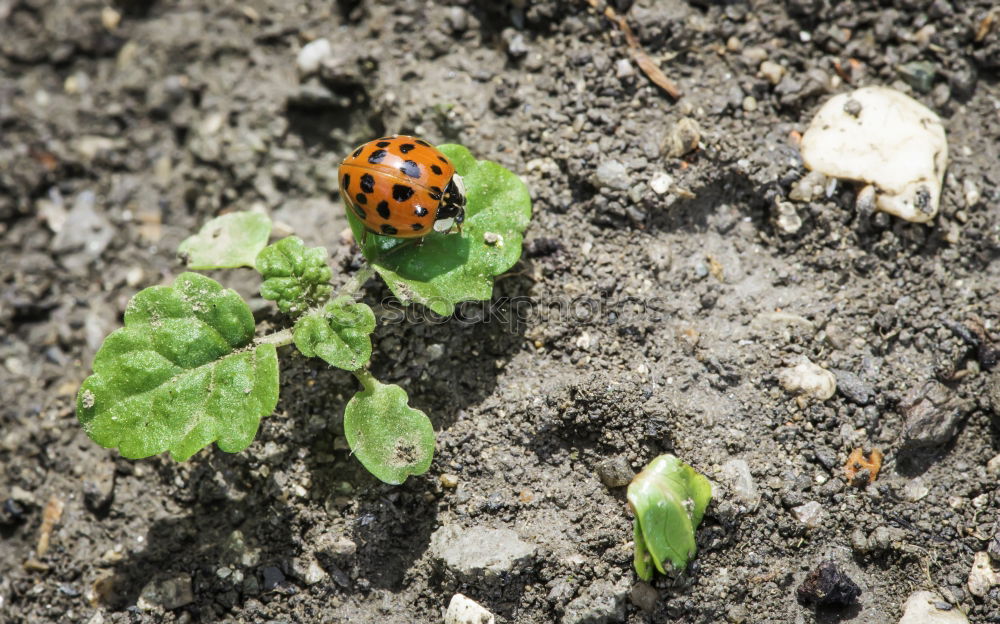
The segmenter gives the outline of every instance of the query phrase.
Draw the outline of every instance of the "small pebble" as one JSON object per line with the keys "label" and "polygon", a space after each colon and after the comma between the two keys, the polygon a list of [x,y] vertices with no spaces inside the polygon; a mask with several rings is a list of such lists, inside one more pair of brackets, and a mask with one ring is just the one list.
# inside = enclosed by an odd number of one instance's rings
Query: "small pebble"
{"label": "small pebble", "polygon": [[439,477],[440,484],[445,488],[452,489],[457,487],[459,483],[459,479],[456,475],[445,473]]}
{"label": "small pebble", "polygon": [[915,502],[921,500],[929,494],[929,489],[921,477],[917,477],[907,482],[902,491],[902,496],[906,501]]}
{"label": "small pebble", "polygon": [[975,553],[973,564],[968,577],[967,585],[970,592],[975,596],[982,598],[989,593],[991,588],[1000,584],[1000,573],[994,570],[988,553],[984,551]]}
{"label": "small pebble", "polygon": [[752,112],[756,111],[758,107],[756,99],[752,96],[745,96],[742,101],[742,107],[745,112]]}
{"label": "small pebble", "polygon": [[786,69],[781,65],[772,61],[765,61],[760,64],[758,76],[765,79],[773,85],[777,85],[785,75]]}
{"label": "small pebble", "polygon": [[494,624],[495,620],[495,616],[488,610],[474,601],[461,594],[455,594],[450,601],[445,617],[445,624]]}
{"label": "small pebble", "polygon": [[805,525],[810,528],[815,528],[821,525],[826,516],[826,513],[821,504],[814,501],[812,501],[793,508],[792,511],[796,518]]}
{"label": "small pebble", "polygon": [[820,606],[843,606],[855,603],[861,594],[861,590],[856,583],[845,574],[831,561],[824,561],[812,570],[796,590],[797,600],[802,604]]}
{"label": "small pebble", "polygon": [[658,173],[649,182],[650,187],[657,195],[663,195],[669,191],[673,184],[673,179],[669,174],[663,173]]}
{"label": "small pebble", "polygon": [[628,78],[634,76],[635,72],[631,62],[627,59],[623,58],[616,61],[615,66],[616,77],[620,79]]}
{"label": "small pebble", "polygon": [[903,607],[903,615],[897,624],[968,624],[968,619],[960,610],[954,608],[942,599],[940,595],[926,591],[917,591],[910,595]]}
{"label": "small pebble", "polygon": [[318,71],[325,61],[332,57],[332,47],[329,41],[325,38],[320,38],[314,40],[302,47],[297,56],[296,63],[301,76],[308,76]]}
{"label": "small pebble", "polygon": [[609,488],[614,488],[626,486],[631,482],[635,475],[626,457],[622,456],[616,456],[605,460],[598,464],[596,468],[597,475],[603,484]]}
{"label": "small pebble", "polygon": [[813,363],[802,355],[799,361],[795,366],[779,370],[777,374],[778,380],[784,389],[791,393],[799,393],[808,395],[820,400],[824,401],[832,397],[836,390],[836,378],[834,374]]}
{"label": "small pebble", "polygon": [[596,181],[598,186],[611,188],[621,190],[625,190],[629,188],[631,184],[627,169],[623,163],[617,160],[605,160],[598,165],[595,174]]}

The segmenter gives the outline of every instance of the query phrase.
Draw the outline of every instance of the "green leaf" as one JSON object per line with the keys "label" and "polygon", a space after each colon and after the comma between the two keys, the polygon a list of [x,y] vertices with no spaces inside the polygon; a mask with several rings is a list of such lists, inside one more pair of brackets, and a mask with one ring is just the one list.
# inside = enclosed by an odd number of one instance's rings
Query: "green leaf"
{"label": "green leaf", "polygon": [[[488,300],[492,295],[494,277],[510,269],[520,259],[523,234],[531,218],[531,201],[528,189],[520,178],[500,165],[489,161],[476,161],[464,146],[449,144],[438,148],[452,160],[458,174],[462,176],[467,193],[466,217],[461,235],[434,232],[425,237],[421,246],[406,240],[369,234],[367,243],[362,250],[397,298],[405,305],[417,302],[444,316],[452,314],[457,303],[469,300]],[[352,211],[346,210],[348,218],[357,241],[361,240],[364,228]]]}
{"label": "green leaf", "polygon": [[376,322],[374,314],[368,305],[354,301],[350,296],[341,296],[327,303],[321,310],[308,313],[297,321],[293,329],[293,337],[296,347],[305,355],[310,357],[317,356],[333,366],[352,371],[359,369],[370,359],[372,351],[370,335],[375,329]]}
{"label": "green leaf", "polygon": [[251,444],[261,419],[274,411],[278,397],[278,363],[275,345],[252,346],[255,325],[250,309],[237,293],[200,274],[182,273],[171,286],[155,286],[139,291],[127,305],[124,327],[109,334],[94,358],[93,374],[84,381],[77,397],[77,416],[89,437],[106,448],[117,448],[126,458],[141,458],[167,451],[180,462],[214,441],[225,452],[239,452]]}
{"label": "green leaf", "polygon": [[633,522],[635,548],[634,549],[634,567],[640,579],[648,582],[652,580],[653,574],[652,556],[649,552],[641,531],[638,519]]}
{"label": "green leaf", "polygon": [[271,220],[265,215],[254,212],[232,212],[213,219],[205,224],[198,233],[183,240],[178,249],[178,253],[187,268],[199,270],[244,267],[253,267],[258,254],[266,245],[271,229]]}
{"label": "green leaf", "polygon": [[366,387],[351,399],[346,407],[344,419],[344,429],[349,446],[366,469],[379,479],[390,484],[402,484],[408,476],[422,474],[429,469],[433,456],[435,440],[432,424],[423,412],[409,407],[407,393],[400,386],[382,384],[363,371],[358,375]]}
{"label": "green leaf", "polygon": [[628,488],[627,497],[630,505],[635,513],[636,531],[640,537],[635,540],[635,568],[640,577],[648,580],[644,575],[651,575],[646,557],[648,555],[656,569],[665,574],[664,562],[669,561],[673,567],[679,570],[683,569],[696,552],[695,531],[711,499],[712,492],[710,482],[691,467],[672,455],[666,454],[653,459],[634,479]]}
{"label": "green leaf", "polygon": [[256,258],[255,266],[264,278],[260,291],[263,298],[273,300],[281,311],[287,313],[299,313],[328,298],[333,288],[328,284],[333,274],[327,263],[327,250],[322,247],[306,247],[301,239],[291,236],[280,240],[264,248]]}

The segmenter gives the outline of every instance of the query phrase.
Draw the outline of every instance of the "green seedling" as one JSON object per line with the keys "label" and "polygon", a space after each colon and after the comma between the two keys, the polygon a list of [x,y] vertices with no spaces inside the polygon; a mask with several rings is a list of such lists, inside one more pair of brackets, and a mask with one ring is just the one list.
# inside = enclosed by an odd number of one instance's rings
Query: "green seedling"
{"label": "green seedling", "polygon": [[635,515],[634,524],[634,566],[639,577],[646,581],[652,580],[653,568],[666,575],[665,561],[678,571],[683,570],[696,552],[695,532],[711,499],[712,489],[709,480],[671,454],[664,454],[651,461],[631,482],[627,491],[628,502]]}
{"label": "green seedling", "polygon": [[[444,316],[452,313],[458,302],[491,298],[494,278],[512,267],[520,257],[522,238],[531,216],[531,203],[527,188],[515,174],[492,162],[475,160],[462,145],[443,145],[438,148],[452,160],[467,189],[466,222],[461,234],[431,233],[420,244],[370,235],[361,249],[368,261],[335,293],[324,247],[310,248],[294,236],[266,245],[272,224],[264,215],[242,212],[215,218],[180,245],[179,254],[190,269],[201,270],[249,266],[262,275],[261,294],[289,318],[289,326],[258,337],[250,308],[236,293],[199,273],[183,272],[171,284],[147,288],[136,294],[126,308],[124,327],[108,335],[95,357],[92,375],[84,381],[77,396],[77,416],[88,436],[103,447],[116,448],[126,458],[142,458],[165,452],[182,462],[213,442],[224,452],[240,452],[252,444],[262,418],[272,413],[279,399],[279,347],[293,345],[303,354],[352,372],[363,386],[347,404],[344,416],[345,436],[354,455],[376,477],[392,485],[429,470],[434,450],[434,430],[425,413],[409,406],[407,392],[400,386],[378,382],[365,368],[372,355],[371,335],[377,323],[372,308],[359,300],[362,288],[377,272],[405,306],[417,302]],[[362,240],[362,226],[347,212],[357,240]]]}

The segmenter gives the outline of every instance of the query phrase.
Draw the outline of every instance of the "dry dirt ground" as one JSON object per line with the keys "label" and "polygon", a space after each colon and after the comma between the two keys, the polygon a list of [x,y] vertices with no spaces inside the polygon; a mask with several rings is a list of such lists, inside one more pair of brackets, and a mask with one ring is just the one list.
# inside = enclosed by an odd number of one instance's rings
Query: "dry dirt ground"
{"label": "dry dirt ground", "polygon": [[[0,0],[0,622],[438,623],[456,590],[482,603],[503,623],[698,622],[896,622],[910,592],[929,588],[977,622],[1000,622],[999,589],[974,597],[966,585],[974,554],[988,549],[998,527],[998,430],[986,396],[1000,385],[989,333],[1000,330],[1000,16],[990,0],[748,1],[616,0],[641,44],[684,93],[676,102],[637,71],[620,30],[582,0],[198,1]],[[233,456],[209,448],[182,465],[163,457],[128,462],[88,441],[75,420],[72,398],[104,336],[120,324],[125,304],[140,288],[173,280],[176,244],[212,216],[233,209],[262,209],[310,244],[327,246],[339,282],[359,265],[336,194],[336,165],[352,145],[395,131],[462,145],[521,174],[533,193],[535,211],[522,262],[497,285],[493,306],[467,306],[459,319],[396,319],[388,306],[376,335],[374,373],[402,386],[435,423],[439,448],[430,471],[395,488],[374,481],[346,451],[339,416],[356,383],[350,375],[283,350],[282,399],[248,451]],[[927,226],[856,211],[850,184],[795,207],[801,228],[778,227],[775,210],[804,171],[793,139],[828,95],[867,84],[892,85],[936,110],[946,126],[951,154],[940,216]],[[600,483],[603,462],[638,468],[669,450],[717,483],[715,499],[698,534],[699,555],[683,576],[636,587],[624,490]],[[863,590],[858,606],[817,611],[797,604],[794,590],[811,567],[832,557]],[[799,401],[780,387],[776,371],[800,355],[837,372],[840,390],[827,401]],[[843,466],[853,448],[880,448],[887,459],[874,485],[859,488],[845,482]],[[328,37],[332,56],[318,77],[299,79],[295,57],[306,41]],[[916,409],[941,426],[930,445],[908,444],[905,423]],[[46,506],[53,498],[64,506],[44,557],[35,553]],[[674,148],[684,118],[701,129],[698,149],[679,156]],[[745,460],[758,492],[736,490],[723,467]],[[248,270],[217,276],[251,298],[258,283]],[[449,552],[461,540],[485,541],[493,553]],[[373,280],[365,298],[376,307],[389,293]],[[810,527],[798,518],[808,502],[823,508]],[[250,300],[260,321],[273,318],[268,302]],[[936,403],[913,394],[935,381]],[[441,474],[457,477],[457,487],[442,487]]]}

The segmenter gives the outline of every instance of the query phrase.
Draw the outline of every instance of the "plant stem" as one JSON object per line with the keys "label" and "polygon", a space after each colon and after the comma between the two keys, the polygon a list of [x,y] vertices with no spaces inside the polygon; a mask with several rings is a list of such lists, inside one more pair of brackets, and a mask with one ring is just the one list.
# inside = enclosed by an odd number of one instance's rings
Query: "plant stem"
{"label": "plant stem", "polygon": [[254,340],[255,345],[272,344],[279,347],[291,344],[293,341],[293,335],[292,328],[287,328],[280,331],[262,336]]}
{"label": "plant stem", "polygon": [[337,297],[346,295],[351,296],[355,295],[375,273],[375,269],[369,262],[365,262],[357,272],[341,287],[336,296]]}
{"label": "plant stem", "polygon": [[378,383],[378,381],[366,370],[361,369],[352,372],[356,378],[361,382],[365,389],[365,391],[373,391]]}

